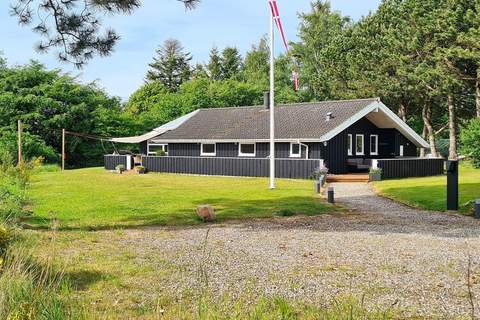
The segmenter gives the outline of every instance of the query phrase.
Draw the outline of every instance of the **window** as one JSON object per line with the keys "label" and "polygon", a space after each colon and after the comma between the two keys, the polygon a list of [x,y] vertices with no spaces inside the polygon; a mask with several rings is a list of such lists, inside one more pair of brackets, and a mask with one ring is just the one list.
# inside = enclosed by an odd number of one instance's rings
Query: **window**
{"label": "window", "polygon": [[348,134],[347,145],[348,155],[351,156],[353,155],[353,141],[352,134]]}
{"label": "window", "polygon": [[362,134],[357,134],[356,137],[356,155],[364,155],[364,135]]}
{"label": "window", "polygon": [[168,144],[148,144],[148,155],[151,156],[160,156],[163,154],[168,155]]}
{"label": "window", "polygon": [[370,155],[378,155],[378,135],[371,135],[370,138]]}
{"label": "window", "polygon": [[201,144],[201,156],[216,156],[216,144],[212,143],[214,144]]}
{"label": "window", "polygon": [[290,146],[290,157],[296,158],[300,158],[301,156],[301,145],[297,143],[291,143]]}
{"label": "window", "polygon": [[402,157],[404,156],[404,146],[402,145],[400,145],[400,149],[399,156]]}
{"label": "window", "polygon": [[239,146],[239,156],[250,157],[248,156],[255,157],[255,144],[246,144],[240,143]]}

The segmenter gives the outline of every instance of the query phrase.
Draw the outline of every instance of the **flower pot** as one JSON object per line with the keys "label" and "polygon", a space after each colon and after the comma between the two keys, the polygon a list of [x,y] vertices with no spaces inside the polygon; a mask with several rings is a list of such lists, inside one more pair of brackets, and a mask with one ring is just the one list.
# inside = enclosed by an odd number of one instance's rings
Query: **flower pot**
{"label": "flower pot", "polygon": [[370,173],[369,176],[369,180],[372,181],[381,181],[382,177],[381,178],[381,173]]}

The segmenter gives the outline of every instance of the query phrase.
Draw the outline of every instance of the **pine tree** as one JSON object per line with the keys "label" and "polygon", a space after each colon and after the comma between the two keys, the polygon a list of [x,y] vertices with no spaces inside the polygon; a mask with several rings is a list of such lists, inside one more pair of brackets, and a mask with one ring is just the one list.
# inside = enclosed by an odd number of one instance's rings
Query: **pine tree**
{"label": "pine tree", "polygon": [[179,41],[174,39],[167,39],[164,43],[157,51],[157,57],[154,57],[153,63],[149,64],[151,70],[148,71],[146,76],[147,82],[158,81],[162,83],[169,91],[173,92],[177,91],[182,83],[190,79],[191,75],[191,71],[190,62],[192,58],[190,54],[183,51],[184,49]]}
{"label": "pine tree", "polygon": [[221,57],[220,57],[218,49],[215,47],[213,47],[210,52],[210,60],[207,66],[208,73],[211,80],[214,81],[222,80],[222,68]]}
{"label": "pine tree", "polygon": [[223,50],[221,60],[221,64],[222,78],[227,79],[238,78],[242,68],[242,58],[237,49],[233,47],[228,47]]}

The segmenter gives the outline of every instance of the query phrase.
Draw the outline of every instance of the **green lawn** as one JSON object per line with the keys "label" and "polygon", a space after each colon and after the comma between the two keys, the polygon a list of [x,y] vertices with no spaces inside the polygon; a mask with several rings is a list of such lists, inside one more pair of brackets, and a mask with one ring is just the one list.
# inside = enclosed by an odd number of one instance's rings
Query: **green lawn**
{"label": "green lawn", "polygon": [[196,205],[211,204],[216,210],[218,220],[271,217],[281,212],[309,215],[316,215],[334,210],[313,193],[313,182],[304,180],[278,180],[278,189],[269,191],[267,178],[242,178],[191,176],[167,174],[121,175],[107,172],[99,168],[57,172],[44,172],[36,174],[30,190],[34,214],[29,223],[45,227],[53,217],[60,219],[60,227],[66,229],[96,229],[120,227],[134,227],[152,225],[174,225],[195,224],[200,222],[195,213]]}
{"label": "green lawn", "polygon": [[[395,180],[388,180],[375,183],[375,187],[380,194],[410,205],[431,210],[436,210],[441,211],[446,210],[446,176],[437,176],[439,177],[415,178]],[[463,165],[460,169],[459,182],[460,182],[459,191],[461,212],[468,213],[472,210],[472,203],[465,205],[473,200],[480,198],[480,170],[471,167],[467,165]]]}

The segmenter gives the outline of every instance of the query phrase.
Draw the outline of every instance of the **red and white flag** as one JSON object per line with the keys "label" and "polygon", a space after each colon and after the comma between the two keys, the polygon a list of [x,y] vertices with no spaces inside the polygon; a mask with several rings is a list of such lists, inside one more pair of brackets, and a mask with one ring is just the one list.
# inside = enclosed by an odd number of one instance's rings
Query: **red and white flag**
{"label": "red and white flag", "polygon": [[[271,10],[272,18],[273,18],[281,36],[281,38],[287,54],[289,53],[289,46],[284,32],[283,25],[281,20],[277,2],[276,0],[268,0]],[[291,78],[294,85],[294,87],[296,91],[299,89],[299,85],[298,74],[296,71],[292,71],[292,76]]]}

